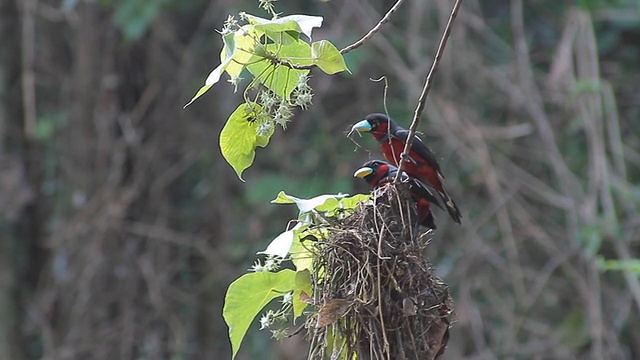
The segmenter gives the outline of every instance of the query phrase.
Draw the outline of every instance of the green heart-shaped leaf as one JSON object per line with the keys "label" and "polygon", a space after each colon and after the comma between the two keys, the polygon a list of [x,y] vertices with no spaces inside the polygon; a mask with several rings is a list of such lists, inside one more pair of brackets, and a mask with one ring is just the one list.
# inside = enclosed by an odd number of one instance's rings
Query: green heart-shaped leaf
{"label": "green heart-shaped leaf", "polygon": [[321,40],[312,44],[311,48],[311,52],[314,64],[315,64],[327,74],[333,74],[344,71],[349,71],[342,55],[332,43],[326,40]]}
{"label": "green heart-shaped leaf", "polygon": [[262,309],[272,300],[285,294],[293,290],[295,285],[295,271],[286,269],[276,273],[270,272],[259,272],[246,274],[234,281],[229,287],[226,294],[223,311],[223,316],[229,328],[229,336],[232,347],[232,358],[235,358],[244,337],[251,323]]}
{"label": "green heart-shaped leaf", "polygon": [[273,133],[273,129],[264,135],[258,135],[256,127],[264,111],[260,105],[251,102],[241,104],[230,116],[221,132],[219,143],[222,155],[235,171],[239,178],[244,181],[241,176],[244,170],[251,166],[255,157],[255,150],[256,146],[266,147]]}

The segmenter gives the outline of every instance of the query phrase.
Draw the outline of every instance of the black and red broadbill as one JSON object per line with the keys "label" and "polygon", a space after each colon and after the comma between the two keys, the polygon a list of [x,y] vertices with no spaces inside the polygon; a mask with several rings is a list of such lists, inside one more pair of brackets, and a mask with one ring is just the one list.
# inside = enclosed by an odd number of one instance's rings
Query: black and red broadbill
{"label": "black and red broadbill", "polygon": [[[438,201],[432,193],[419,181],[410,177],[403,172],[400,181],[409,183],[409,189],[412,200],[416,203],[416,208],[419,218],[419,224],[435,230],[436,228],[433,215],[430,208],[430,204],[440,205]],[[372,189],[380,188],[394,181],[397,173],[397,167],[385,161],[379,160],[371,160],[362,165],[354,174],[354,177],[358,177],[363,179],[370,185]]]}
{"label": "black and red broadbill", "polygon": [[[427,146],[418,136],[414,136],[411,148],[408,155],[408,160],[402,168],[409,176],[417,179],[430,187],[434,188],[443,201],[451,218],[456,222],[460,223],[461,215],[459,210],[447,190],[444,184],[444,178],[439,165],[433,154]],[[397,166],[402,156],[409,131],[400,127],[395,121],[384,114],[377,113],[367,115],[365,119],[353,125],[352,131],[365,132],[370,132],[378,141],[385,158]]]}

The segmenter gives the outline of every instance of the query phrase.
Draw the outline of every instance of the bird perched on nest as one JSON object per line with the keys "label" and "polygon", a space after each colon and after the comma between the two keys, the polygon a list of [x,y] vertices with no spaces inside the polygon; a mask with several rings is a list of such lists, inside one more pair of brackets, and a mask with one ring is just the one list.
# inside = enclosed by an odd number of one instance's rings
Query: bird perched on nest
{"label": "bird perched on nest", "polygon": [[[424,142],[419,137],[414,136],[410,150],[406,157],[406,162],[403,168],[408,175],[435,189],[445,205],[450,216],[457,223],[461,223],[461,215],[459,210],[447,190],[444,184],[444,178],[439,165],[433,154]],[[389,161],[395,165],[399,164],[402,157],[406,141],[409,135],[409,131],[399,126],[395,121],[384,114],[378,113],[366,115],[365,119],[353,125],[352,131],[365,132],[370,132],[376,139],[379,143],[384,156]]]}
{"label": "bird perched on nest", "polygon": [[[430,204],[434,204],[440,207],[440,204],[433,194],[420,182],[403,172],[401,176],[401,181],[409,184],[409,191],[412,199],[415,203],[419,219],[419,224],[435,230],[436,228],[433,215],[430,208]],[[354,173],[354,177],[362,178],[374,189],[380,188],[394,181],[398,171],[397,167],[385,161],[379,160],[372,160],[365,163]]]}

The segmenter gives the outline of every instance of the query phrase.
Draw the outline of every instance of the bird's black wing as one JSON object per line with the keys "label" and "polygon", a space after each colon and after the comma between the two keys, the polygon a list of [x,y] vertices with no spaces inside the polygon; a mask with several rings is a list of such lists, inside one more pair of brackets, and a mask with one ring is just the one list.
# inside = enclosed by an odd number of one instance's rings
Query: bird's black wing
{"label": "bird's black wing", "polygon": [[[435,157],[432,152],[428,147],[418,136],[414,136],[412,143],[411,149],[414,151],[432,167],[438,172],[440,172],[440,167]],[[409,131],[405,129],[398,129],[392,135],[401,140],[406,144],[406,140],[408,139]],[[418,161],[421,159],[413,159]]]}
{"label": "bird's black wing", "polygon": [[411,190],[416,196],[426,199],[430,203],[435,205],[441,209],[444,210],[444,209],[440,202],[433,194],[425,184],[417,179],[411,177],[409,181],[410,182]]}

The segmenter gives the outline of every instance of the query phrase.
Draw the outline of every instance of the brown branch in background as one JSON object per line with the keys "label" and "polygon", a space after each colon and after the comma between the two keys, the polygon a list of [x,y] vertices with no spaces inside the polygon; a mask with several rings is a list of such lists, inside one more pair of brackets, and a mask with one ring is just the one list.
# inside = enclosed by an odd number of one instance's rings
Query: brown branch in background
{"label": "brown branch in background", "polygon": [[35,74],[34,75],[35,52],[35,24],[34,15],[36,4],[34,0],[27,0],[23,2],[22,17],[22,84],[24,115],[24,133],[28,141],[33,141],[37,138],[36,109]]}
{"label": "brown branch in background", "polygon": [[[450,34],[453,22],[459,10],[462,0],[456,0],[438,46],[436,54],[432,65],[427,76],[421,93],[418,102],[410,127],[408,136],[404,147],[403,154],[408,154],[410,150],[413,139],[423,111],[426,103],[426,98],[433,81],[433,76],[436,71],[440,61]],[[402,157],[398,165],[398,170],[395,181],[399,182],[401,177],[403,165],[406,160]]]}
{"label": "brown branch in background", "polygon": [[365,43],[373,37],[380,29],[384,24],[388,22],[393,13],[400,7],[404,0],[397,0],[395,4],[391,7],[381,20],[365,35],[360,39],[354,43],[340,50],[340,54],[345,54],[359,47]]}

